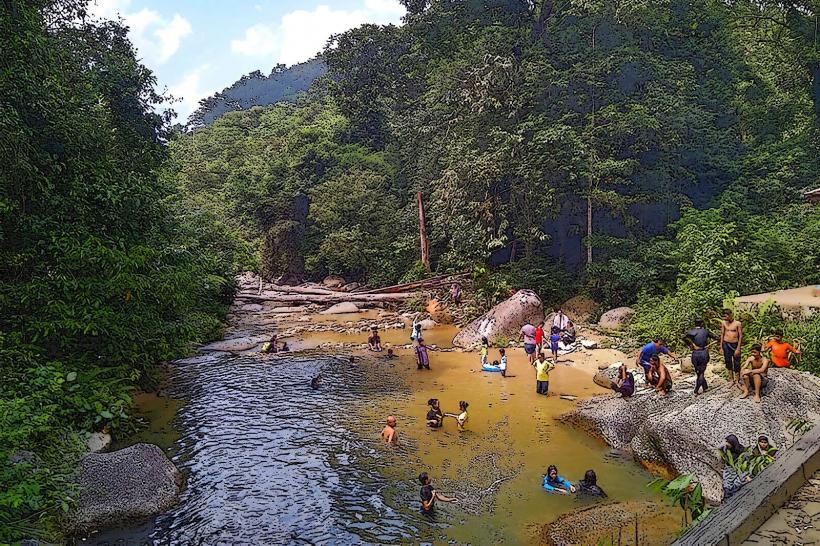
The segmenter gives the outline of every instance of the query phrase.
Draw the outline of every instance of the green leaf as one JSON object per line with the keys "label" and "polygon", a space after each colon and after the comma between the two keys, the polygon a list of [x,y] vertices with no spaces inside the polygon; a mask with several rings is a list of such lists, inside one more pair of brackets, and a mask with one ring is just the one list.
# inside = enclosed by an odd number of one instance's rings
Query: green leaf
{"label": "green leaf", "polygon": [[107,410],[103,410],[99,412],[99,414],[100,416],[106,419],[111,419],[113,418],[113,414],[109,411]]}
{"label": "green leaf", "polygon": [[77,372],[69,372],[66,376],[66,381],[68,382],[72,382],[76,380],[77,378]]}

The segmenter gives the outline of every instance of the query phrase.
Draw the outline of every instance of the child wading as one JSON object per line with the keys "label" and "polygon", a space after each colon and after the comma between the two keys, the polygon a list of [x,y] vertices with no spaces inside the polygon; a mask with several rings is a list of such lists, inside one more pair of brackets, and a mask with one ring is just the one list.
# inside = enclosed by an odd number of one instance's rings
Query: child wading
{"label": "child wading", "polygon": [[536,392],[539,394],[547,395],[549,387],[549,372],[554,367],[545,357],[543,353],[540,352],[535,362],[536,374]]}

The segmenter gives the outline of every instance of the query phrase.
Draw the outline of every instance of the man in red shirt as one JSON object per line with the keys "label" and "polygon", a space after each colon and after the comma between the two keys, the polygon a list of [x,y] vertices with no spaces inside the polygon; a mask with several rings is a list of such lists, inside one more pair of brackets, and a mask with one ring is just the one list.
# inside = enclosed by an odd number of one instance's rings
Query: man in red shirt
{"label": "man in red shirt", "polygon": [[783,341],[783,332],[779,331],[774,334],[774,339],[770,339],[765,346],[765,350],[771,352],[771,361],[777,367],[790,367],[789,353],[793,353],[797,355],[801,354],[800,350],[790,344]]}

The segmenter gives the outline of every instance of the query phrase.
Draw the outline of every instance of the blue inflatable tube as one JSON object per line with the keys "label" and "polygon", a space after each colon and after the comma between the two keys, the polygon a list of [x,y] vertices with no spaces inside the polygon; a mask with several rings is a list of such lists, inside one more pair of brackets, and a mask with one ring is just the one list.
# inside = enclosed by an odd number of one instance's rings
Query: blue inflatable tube
{"label": "blue inflatable tube", "polygon": [[489,372],[500,372],[503,370],[499,367],[488,364],[484,364],[482,367],[482,371]]}

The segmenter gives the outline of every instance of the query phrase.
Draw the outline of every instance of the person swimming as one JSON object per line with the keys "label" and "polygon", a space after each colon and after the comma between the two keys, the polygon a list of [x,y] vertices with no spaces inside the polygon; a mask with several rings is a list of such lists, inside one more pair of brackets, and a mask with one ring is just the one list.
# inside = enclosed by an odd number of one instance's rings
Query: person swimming
{"label": "person swimming", "polygon": [[315,390],[317,390],[319,387],[322,381],[322,376],[323,375],[319,374],[311,379],[311,388]]}
{"label": "person swimming", "polygon": [[576,492],[576,488],[567,480],[558,474],[557,466],[553,465],[549,465],[547,473],[544,477],[542,486],[544,490],[553,493],[563,494],[567,495]]}
{"label": "person swimming", "polygon": [[579,482],[578,493],[581,495],[605,498],[607,495],[600,486],[597,485],[597,476],[594,470],[591,469],[586,471],[584,478]]}
{"label": "person swimming", "polygon": [[430,408],[427,414],[426,421],[427,426],[431,428],[438,428],[442,427],[444,415],[440,407],[439,400],[437,399],[431,399],[427,401]]}

